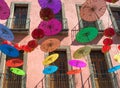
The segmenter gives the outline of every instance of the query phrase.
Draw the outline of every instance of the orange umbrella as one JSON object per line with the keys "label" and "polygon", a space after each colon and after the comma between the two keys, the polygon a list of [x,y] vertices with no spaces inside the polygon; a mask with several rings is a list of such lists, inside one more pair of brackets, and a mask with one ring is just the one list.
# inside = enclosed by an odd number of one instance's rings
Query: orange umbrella
{"label": "orange umbrella", "polygon": [[81,69],[74,69],[76,70],[71,70],[66,73],[69,75],[70,75],[78,73],[82,72],[81,71]]}
{"label": "orange umbrella", "polygon": [[46,40],[41,44],[41,46],[40,47],[42,51],[47,52],[51,52],[57,49],[60,45],[60,40],[59,40],[55,38],[50,38]]}
{"label": "orange umbrella", "polygon": [[87,0],[82,6],[80,10],[80,15],[83,20],[88,21],[96,21],[98,19],[105,13],[106,9],[106,4],[105,0]]}

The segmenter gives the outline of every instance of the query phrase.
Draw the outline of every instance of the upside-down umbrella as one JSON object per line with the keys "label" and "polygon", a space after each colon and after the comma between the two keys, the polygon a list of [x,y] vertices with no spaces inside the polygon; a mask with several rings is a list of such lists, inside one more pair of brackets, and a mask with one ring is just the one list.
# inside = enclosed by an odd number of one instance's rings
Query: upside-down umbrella
{"label": "upside-down umbrella", "polygon": [[47,52],[51,52],[57,49],[60,45],[60,40],[56,38],[50,38],[42,42],[41,46],[40,47],[42,51]]}
{"label": "upside-down umbrella", "polygon": [[54,62],[58,59],[59,55],[60,54],[55,53],[45,58],[44,62],[43,60],[43,65],[48,65]]}
{"label": "upside-down umbrella", "polygon": [[1,24],[0,25],[0,38],[10,41],[14,40],[14,36],[10,29],[7,27]]}
{"label": "upside-down umbrella", "polygon": [[109,45],[113,44],[113,40],[110,38],[105,38],[103,41],[104,46],[105,45]]}
{"label": "upside-down umbrella", "polygon": [[15,74],[18,75],[22,75],[20,76],[25,75],[25,73],[22,69],[16,68],[10,68],[10,71]]}
{"label": "upside-down umbrella", "polygon": [[118,66],[115,66],[109,69],[108,70],[109,73],[112,73],[120,69],[120,65],[116,65]]}
{"label": "upside-down umbrella", "polygon": [[29,47],[33,49],[37,47],[38,46],[38,42],[35,40],[31,40],[27,43],[28,47]]}
{"label": "upside-down umbrella", "polygon": [[120,45],[118,45],[118,49],[120,50]]}
{"label": "upside-down umbrella", "polygon": [[82,69],[80,68],[85,67],[86,67],[86,63],[82,61],[78,60],[69,60],[69,62],[68,63],[72,66],[79,67],[81,71],[80,76],[81,76],[82,88],[84,87],[83,82],[82,73]]}
{"label": "upside-down umbrella", "polygon": [[51,74],[57,71],[58,70],[58,66],[53,65],[49,65],[51,66],[46,66],[48,67],[44,68],[43,73],[46,74]]}
{"label": "upside-down umbrella", "polygon": [[38,39],[38,40],[44,37],[44,35],[45,35],[43,30],[38,28],[34,29],[32,32],[32,36],[34,39]]}
{"label": "upside-down umbrella", "polygon": [[104,53],[107,53],[111,48],[111,46],[109,45],[103,45],[101,50],[103,54]]}
{"label": "upside-down umbrella", "polygon": [[120,0],[104,0],[110,3],[114,3]]}
{"label": "upside-down umbrella", "polygon": [[76,35],[76,41],[82,43],[87,43],[91,41],[97,37],[98,33],[98,32],[97,28],[93,27],[85,27],[87,28],[82,28]]}
{"label": "upside-down umbrella", "polygon": [[62,29],[62,23],[58,20],[54,18],[48,21],[43,21],[39,24],[38,28],[42,29],[47,37],[48,36],[49,36],[58,34]]}
{"label": "upside-down umbrella", "polygon": [[87,56],[91,51],[91,47],[87,46],[83,47],[82,47],[78,49],[73,53],[73,57],[76,59],[80,59],[79,58]]}
{"label": "upside-down umbrella", "polygon": [[120,63],[120,53],[118,54],[117,54],[113,57],[115,61],[118,61],[116,62]]}
{"label": "upside-down umbrella", "polygon": [[10,10],[6,2],[3,0],[4,1],[0,1],[0,19],[3,20],[8,19],[10,14]]}
{"label": "upside-down umbrella", "polygon": [[22,46],[20,44],[16,43],[14,43],[13,46],[18,50],[22,50]]}
{"label": "upside-down umbrella", "polygon": [[79,69],[73,69],[75,70],[71,70],[66,73],[69,75],[71,75],[76,74],[81,72],[81,70]]}
{"label": "upside-down umbrella", "polygon": [[1,44],[0,46],[0,50],[5,54],[11,57],[18,57],[19,55],[19,51],[17,49],[12,46],[5,44]]}
{"label": "upside-down umbrella", "polygon": [[42,8],[49,8],[53,10],[54,14],[56,14],[60,11],[62,7],[61,4],[61,0],[38,0],[39,3]]}
{"label": "upside-down umbrella", "polygon": [[18,67],[23,65],[23,60],[18,58],[12,58],[14,59],[10,59],[6,61],[6,65],[9,67]]}
{"label": "upside-down umbrella", "polygon": [[40,15],[41,19],[48,21],[49,20],[55,17],[54,13],[53,12],[50,8],[42,8],[40,11]]}
{"label": "upside-down umbrella", "polygon": [[83,20],[88,21],[96,21],[98,19],[105,13],[106,9],[106,4],[105,0],[87,0],[81,7],[80,11],[80,15]]}
{"label": "upside-down umbrella", "polygon": [[109,37],[113,37],[111,36],[115,35],[115,32],[113,28],[109,27],[110,28],[106,28],[104,31],[104,36]]}

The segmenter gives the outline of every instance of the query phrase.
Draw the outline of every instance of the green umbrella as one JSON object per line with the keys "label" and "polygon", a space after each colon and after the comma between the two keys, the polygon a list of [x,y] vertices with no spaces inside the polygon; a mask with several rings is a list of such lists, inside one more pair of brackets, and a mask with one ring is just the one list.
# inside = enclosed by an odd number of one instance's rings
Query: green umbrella
{"label": "green umbrella", "polygon": [[77,42],[83,43],[87,43],[91,41],[97,37],[98,33],[98,32],[97,28],[93,27],[87,27],[82,29],[76,34],[76,38]]}
{"label": "green umbrella", "polygon": [[25,73],[22,69],[16,68],[10,68],[10,71],[15,74],[18,75],[25,75]]}

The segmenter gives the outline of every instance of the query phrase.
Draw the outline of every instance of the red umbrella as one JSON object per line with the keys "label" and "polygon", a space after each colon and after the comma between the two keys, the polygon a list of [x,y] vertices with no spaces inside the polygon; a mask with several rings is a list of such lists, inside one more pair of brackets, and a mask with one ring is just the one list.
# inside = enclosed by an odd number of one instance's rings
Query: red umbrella
{"label": "red umbrella", "polygon": [[14,47],[18,50],[22,50],[22,48],[20,44],[16,43],[15,42]]}
{"label": "red umbrella", "polygon": [[66,73],[69,75],[76,74],[81,72],[81,69],[74,69],[76,70],[71,70]]}
{"label": "red umbrella", "polygon": [[53,12],[50,8],[42,8],[40,12],[40,15],[41,19],[45,20],[49,20],[55,17],[54,13]]}
{"label": "red umbrella", "polygon": [[9,41],[5,40],[1,43],[3,44],[7,44],[12,46],[12,43]]}
{"label": "red umbrella", "polygon": [[110,28],[105,29],[104,32],[104,36],[108,37],[112,37],[115,33],[114,29],[109,27]]}
{"label": "red umbrella", "polygon": [[110,3],[114,3],[120,0],[104,0]]}
{"label": "red umbrella", "polygon": [[108,45],[104,45],[102,48],[102,50],[100,50],[104,53],[107,53],[111,48],[112,47]]}
{"label": "red umbrella", "polygon": [[38,42],[35,40],[30,40],[27,45],[29,45],[27,46],[33,49],[37,47],[38,46]]}
{"label": "red umbrella", "polygon": [[120,45],[118,45],[118,49],[120,50]]}
{"label": "red umbrella", "polygon": [[113,44],[113,40],[109,38],[105,38],[103,41],[104,46],[105,45],[109,45]]}
{"label": "red umbrella", "polygon": [[24,52],[29,52],[33,51],[33,49],[29,47],[27,46],[29,45],[22,45],[22,50],[26,51]]}

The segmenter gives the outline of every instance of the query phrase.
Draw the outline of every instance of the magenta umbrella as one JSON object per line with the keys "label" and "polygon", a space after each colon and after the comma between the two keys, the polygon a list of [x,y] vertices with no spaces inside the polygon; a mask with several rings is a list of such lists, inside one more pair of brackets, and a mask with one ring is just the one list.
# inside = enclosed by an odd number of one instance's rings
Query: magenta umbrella
{"label": "magenta umbrella", "polygon": [[8,19],[8,18],[10,14],[10,10],[7,4],[4,0],[0,1],[0,19],[3,20]]}
{"label": "magenta umbrella", "polygon": [[59,0],[38,0],[39,3],[42,8],[49,8],[53,10],[54,14],[57,14],[61,9],[61,1]]}
{"label": "magenta umbrella", "polygon": [[84,88],[82,75],[82,69],[81,68],[86,66],[86,63],[82,61],[78,60],[70,60],[69,63],[71,66],[79,67],[81,71],[80,76],[81,76],[82,88]]}
{"label": "magenta umbrella", "polygon": [[62,29],[62,23],[58,20],[54,18],[48,21],[43,21],[39,24],[38,28],[42,29],[44,32],[46,36],[50,36],[58,34]]}

